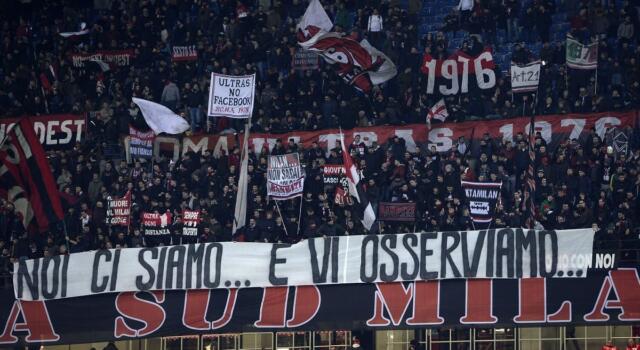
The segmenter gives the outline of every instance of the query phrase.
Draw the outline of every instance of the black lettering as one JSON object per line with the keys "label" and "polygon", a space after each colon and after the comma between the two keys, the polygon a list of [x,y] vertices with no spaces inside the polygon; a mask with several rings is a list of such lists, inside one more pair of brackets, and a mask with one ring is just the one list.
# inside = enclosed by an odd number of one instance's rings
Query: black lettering
{"label": "black lettering", "polygon": [[99,267],[101,257],[105,256],[105,262],[109,262],[112,258],[112,254],[110,250],[103,249],[103,250],[97,250],[94,256],[92,276],[91,285],[91,293],[100,293],[105,291],[107,287],[109,278],[108,276],[102,276],[100,284],[98,283]]}
{"label": "black lettering", "polygon": [[115,291],[117,284],[118,273],[120,256],[121,255],[121,251],[122,250],[119,249],[115,250],[114,259],[112,266],[111,278],[110,285],[110,291]]}
{"label": "black lettering", "polygon": [[[223,248],[222,244],[218,243],[211,243],[206,245],[205,252],[205,259],[204,274],[205,274],[203,282],[205,287],[210,289],[218,287],[220,283],[221,267],[221,263]],[[212,282],[210,279],[211,267],[211,255],[214,248],[216,249],[215,264],[215,278]]]}
{"label": "black lettering", "polygon": [[494,261],[495,245],[494,247],[495,239],[495,230],[492,229],[487,231],[488,243],[487,242],[486,274],[486,278],[494,278],[494,272],[493,274],[494,269],[493,267]]}
{"label": "black lettering", "polygon": [[420,235],[420,241],[421,246],[420,257],[420,279],[425,280],[438,279],[438,272],[434,271],[427,271],[427,257],[433,255],[433,249],[427,249],[428,241],[430,239],[436,239],[438,235],[434,232],[429,233],[425,233]]}
{"label": "black lettering", "polygon": [[[557,271],[558,257],[558,244],[557,235],[554,230],[545,230],[539,232],[539,256],[538,263],[540,267],[540,277],[553,277]],[[546,236],[549,236],[551,245],[551,250],[552,259],[551,268],[548,272],[545,260],[546,262]]]}
{"label": "black lettering", "polygon": [[526,234],[524,229],[516,229],[516,244],[515,248],[516,252],[516,278],[523,278],[523,257],[525,250],[529,249],[530,269],[530,276],[533,277],[537,276],[537,254],[536,235],[535,230],[526,230]]}
{"label": "black lettering", "polygon": [[184,261],[186,249],[184,246],[178,245],[170,247],[168,252],[167,265],[166,278],[165,289],[172,289],[173,285],[174,273],[176,277],[176,289],[183,289],[183,273]]}
{"label": "black lettering", "polygon": [[[496,252],[496,277],[503,277],[503,265],[504,257],[508,258],[507,259],[507,278],[513,278],[514,271],[513,267],[514,257],[514,235],[511,229],[506,228],[498,231],[497,235]],[[505,239],[506,237],[507,247],[504,247]]]}
{"label": "black lettering", "polygon": [[387,264],[384,263],[380,264],[380,279],[385,282],[391,282],[396,280],[398,276],[399,270],[398,266],[399,262],[399,259],[397,255],[393,250],[397,245],[397,237],[394,233],[390,235],[384,235],[380,241],[381,245],[383,251],[388,254],[392,261],[392,268],[391,273],[387,273]]}
{"label": "black lettering", "polygon": [[67,295],[67,291],[68,271],[69,255],[67,254],[63,256],[62,279],[61,290],[61,298],[65,298]]}
{"label": "black lettering", "polygon": [[464,277],[469,278],[473,278],[477,277],[477,273],[484,242],[486,237],[486,231],[482,230],[477,233],[476,243],[474,249],[471,264],[469,262],[468,243],[467,238],[469,234],[467,231],[461,233],[462,255],[463,261],[463,265]]}
{"label": "black lettering", "polygon": [[[365,283],[370,283],[374,282],[377,278],[378,264],[378,236],[372,235],[368,235],[363,238],[361,248],[361,254],[360,277],[361,281]],[[371,264],[372,262],[371,271],[371,275],[367,275],[367,248],[370,242],[372,245]]]}
{"label": "black lettering", "polygon": [[275,275],[275,268],[277,264],[286,264],[286,258],[277,258],[277,250],[283,248],[287,248],[291,246],[291,244],[277,243],[272,246],[270,263],[269,270],[269,280],[272,285],[287,285],[289,279],[285,277],[284,278],[280,278]]}
{"label": "black lettering", "polygon": [[400,264],[400,275],[403,280],[414,280],[417,276],[419,272],[419,260],[417,254],[413,251],[412,247],[416,247],[418,242],[418,237],[414,234],[405,234],[402,240],[403,246],[409,255],[410,255],[413,262],[413,270],[410,274],[408,271],[408,263],[404,262]]}
{"label": "black lettering", "polygon": [[[42,288],[41,289],[43,298],[50,299],[55,298],[58,292],[59,284],[59,279],[60,256],[54,256],[52,257],[47,257],[43,258],[41,273]],[[53,261],[53,270],[52,275],[53,279],[51,285],[51,290],[49,290],[49,280],[47,277],[47,273],[49,268],[49,264]]]}
{"label": "black lettering", "polygon": [[328,237],[322,240],[324,244],[323,254],[322,259],[322,269],[319,268],[318,263],[318,253],[316,247],[316,240],[312,239],[308,240],[308,244],[310,253],[311,266],[312,270],[312,275],[314,283],[326,283],[329,260],[329,256],[331,247],[331,241]]}
{"label": "black lettering", "polygon": [[163,283],[164,279],[165,263],[167,251],[167,247],[160,247],[159,250],[160,256],[159,254],[158,265],[156,283],[156,289],[160,290],[164,288]]}
{"label": "black lettering", "polygon": [[[455,232],[442,232],[441,251],[441,269],[440,276],[445,279],[447,270],[446,266],[449,262],[454,277],[461,277],[460,273],[453,260],[451,254],[457,247],[460,243],[460,238],[459,233],[454,231]],[[450,247],[448,244],[449,237],[453,238],[453,243]]]}
{"label": "black lettering", "polygon": [[33,299],[39,299],[39,277],[38,273],[40,261],[37,259],[33,260],[33,269],[30,275],[26,262],[26,258],[20,258],[18,268],[17,274],[18,272],[18,298],[23,298],[23,280],[29,289],[30,292]]}
{"label": "black lettering", "polygon": [[332,247],[331,259],[332,275],[331,282],[333,283],[337,283],[338,281],[338,272],[339,262],[338,258],[339,252],[339,246],[340,238],[338,237],[332,237],[332,242],[331,249]]}
{"label": "black lettering", "polygon": [[201,276],[202,272],[202,264],[204,253],[205,244],[190,244],[187,249],[186,284],[186,288],[189,289],[192,287],[192,264],[196,263],[196,283],[195,288],[199,290],[202,286],[202,280]]}
{"label": "black lettering", "polygon": [[139,290],[150,290],[154,284],[156,276],[155,271],[151,265],[145,260],[145,253],[151,252],[151,259],[157,259],[158,253],[158,248],[144,248],[139,251],[138,256],[138,261],[143,268],[147,271],[149,277],[147,282],[143,282],[143,276],[141,275],[136,276],[136,288]]}

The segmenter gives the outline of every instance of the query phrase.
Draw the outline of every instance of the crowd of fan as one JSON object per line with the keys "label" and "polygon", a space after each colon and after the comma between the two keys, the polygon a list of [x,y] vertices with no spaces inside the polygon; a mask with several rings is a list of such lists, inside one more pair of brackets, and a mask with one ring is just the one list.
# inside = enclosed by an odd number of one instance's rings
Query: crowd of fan
{"label": "crowd of fan", "polygon": [[[259,82],[253,131],[277,133],[285,131],[423,122],[428,109],[439,97],[424,94],[425,80],[419,69],[424,51],[442,59],[457,48],[450,47],[443,32],[417,38],[421,0],[410,0],[405,10],[397,2],[323,1],[338,30],[367,37],[398,65],[399,75],[367,97],[342,82],[332,69],[322,63],[319,70],[293,71],[290,60],[296,49],[295,24],[307,5],[301,1],[120,1],[96,0],[92,9],[81,1],[36,1],[0,11],[3,57],[0,75],[0,116],[92,112],[90,123],[100,141],[115,142],[133,124],[143,123],[131,95],[158,101],[184,114],[195,132],[216,132],[240,126],[225,119],[204,118],[209,72],[240,74],[257,72]],[[239,149],[217,158],[210,154],[187,154],[175,162],[163,158],[151,163],[112,162],[95,141],[49,155],[58,187],[76,201],[66,209],[65,225],[59,225],[44,236],[28,236],[9,202],[3,201],[0,210],[0,270],[6,269],[11,258],[45,256],[93,249],[230,240],[238,177]],[[539,98],[511,95],[509,79],[499,71],[496,88],[446,98],[453,121],[469,118],[507,118],[521,115],[620,110],[640,108],[640,75],[637,9],[628,4],[601,6],[600,2],[567,0],[556,6],[553,1],[534,1],[520,9],[520,1],[463,1],[443,24],[442,31],[463,30],[472,34],[461,49],[472,52],[486,44],[501,45],[492,33],[507,28],[511,42],[522,39],[525,44],[515,44],[512,59],[520,64],[532,60],[526,42],[543,41],[540,57],[544,62]],[[371,201],[417,202],[418,216],[414,225],[379,224],[379,232],[395,232],[473,229],[460,186],[461,177],[483,181],[501,180],[506,184],[493,227],[523,227],[523,173],[528,163],[527,140],[520,134],[512,145],[486,136],[474,147],[462,138],[450,152],[438,153],[427,144],[410,154],[400,137],[385,145],[354,143],[350,148],[368,182],[367,191]],[[539,224],[546,228],[596,227],[599,248],[628,249],[625,254],[636,254],[639,230],[640,149],[638,129],[628,130],[630,152],[626,155],[608,154],[606,143],[594,132],[581,140],[567,140],[555,149],[548,148],[541,137],[536,138],[536,211]],[[307,150],[285,140],[273,152],[299,151],[306,169],[305,193],[301,199],[281,202],[279,208],[265,197],[266,155],[251,154],[248,219],[242,238],[248,241],[293,242],[312,237],[366,233],[349,204],[335,204],[332,190],[322,185],[321,167],[325,163],[341,163],[340,148],[332,149],[328,155],[317,144]],[[564,43],[548,43],[551,14],[561,7],[571,15],[572,34],[584,42],[597,39],[600,44],[598,78],[592,72],[566,70],[564,63]],[[172,211],[177,218],[185,207],[202,210],[206,216],[197,238],[180,237],[180,220],[172,228],[173,235],[160,239],[143,237],[138,216],[142,211]],[[103,72],[97,67],[74,68],[68,53],[134,48],[136,56],[131,65]],[[109,227],[104,223],[106,199],[123,195],[130,188],[134,196],[131,228]],[[197,62],[171,62],[170,46],[194,44],[199,49]],[[82,20],[89,24],[90,34],[65,40],[57,32],[73,31]],[[50,91],[43,89],[41,77],[52,65],[55,74]]]}

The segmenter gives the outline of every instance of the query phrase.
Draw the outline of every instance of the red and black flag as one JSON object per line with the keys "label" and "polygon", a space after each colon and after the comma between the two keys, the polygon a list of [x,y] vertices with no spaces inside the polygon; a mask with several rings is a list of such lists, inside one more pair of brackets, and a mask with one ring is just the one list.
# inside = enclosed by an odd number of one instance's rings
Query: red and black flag
{"label": "red and black flag", "polygon": [[357,215],[361,218],[361,222],[366,229],[370,231],[376,219],[376,215],[372,205],[368,199],[364,188],[361,177],[356,167],[353,163],[351,156],[345,145],[344,137],[341,132],[340,137],[342,151],[343,161],[346,173],[348,185],[349,194],[356,199],[354,204],[357,211]]}
{"label": "red and black flag", "polygon": [[33,125],[28,118],[23,118],[10,129],[0,144],[0,196],[13,203],[16,209],[22,216],[22,220],[25,228],[34,225],[41,231],[47,230],[51,224],[63,219],[64,215],[58,190],[42,147],[33,129]]}

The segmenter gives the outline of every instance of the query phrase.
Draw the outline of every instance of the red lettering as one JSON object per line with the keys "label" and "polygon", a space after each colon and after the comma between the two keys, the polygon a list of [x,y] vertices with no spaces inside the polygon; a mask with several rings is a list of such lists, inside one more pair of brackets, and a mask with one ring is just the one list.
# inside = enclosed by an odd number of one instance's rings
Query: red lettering
{"label": "red lettering", "polygon": [[294,300],[294,305],[293,314],[290,320],[287,321],[287,327],[298,327],[307,323],[317,314],[321,304],[321,297],[320,292],[316,286],[302,286],[296,288]]}
{"label": "red lettering", "polygon": [[409,284],[406,288],[403,283],[376,283],[377,290],[375,294],[374,315],[367,321],[367,325],[372,326],[384,326],[389,325],[389,319],[383,315],[385,308],[394,325],[399,325],[404,317],[410,303],[413,298],[413,284]]}
{"label": "red lettering", "polygon": [[[620,313],[617,318],[622,321],[636,321],[640,320],[640,298],[637,297],[640,295],[640,280],[636,269],[622,268],[621,269],[610,271],[608,275],[604,280],[599,294],[593,309],[590,313],[584,316],[584,320],[593,322],[596,321],[608,321],[610,316],[604,312],[604,308],[615,308],[620,309]],[[608,300],[612,288],[613,288],[618,299]]]}
{"label": "red lettering", "polygon": [[521,323],[525,323],[546,322],[546,282],[544,278],[524,278],[519,280],[519,312],[518,316],[514,317],[514,322]]}
{"label": "red lettering", "polygon": [[[9,317],[5,325],[3,333],[0,336],[0,344],[5,344],[14,343],[18,341],[17,337],[13,335],[13,332],[20,331],[26,331],[28,334],[25,339],[28,342],[50,342],[57,341],[61,338],[54,330],[44,301],[14,301]],[[20,314],[25,322],[18,322],[18,318]]]}
{"label": "red lettering", "polygon": [[[147,292],[154,297],[155,303],[139,298],[135,292],[120,293],[116,298],[115,305],[117,310],[122,316],[118,316],[115,320],[114,335],[116,338],[127,337],[137,337],[146,336],[158,330],[164,324],[166,317],[165,311],[158,303],[164,302],[165,296],[164,291]],[[125,317],[145,324],[141,329],[134,329],[126,324]]]}
{"label": "red lettering", "polygon": [[487,324],[496,323],[497,319],[492,313],[492,303],[493,299],[492,290],[492,284],[491,280],[483,279],[470,279],[466,281],[466,310],[465,315],[460,320],[461,323]]}
{"label": "red lettering", "polygon": [[405,321],[409,325],[427,325],[440,324],[444,323],[444,318],[440,317],[439,312],[439,306],[440,300],[439,296],[440,290],[440,281],[419,281],[414,283],[413,312],[413,316]]}
{"label": "red lettering", "polygon": [[263,295],[260,312],[260,319],[254,323],[255,327],[263,328],[268,327],[281,328],[285,327],[286,307],[288,296],[288,287],[272,287],[263,289]]}

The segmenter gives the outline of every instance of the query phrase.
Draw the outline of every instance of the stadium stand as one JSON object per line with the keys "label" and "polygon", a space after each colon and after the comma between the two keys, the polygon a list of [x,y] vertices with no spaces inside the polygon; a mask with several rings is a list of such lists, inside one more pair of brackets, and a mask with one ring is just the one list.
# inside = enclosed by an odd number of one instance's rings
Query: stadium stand
{"label": "stadium stand", "polygon": [[[136,1],[96,0],[89,7],[85,1],[4,1],[0,6],[0,33],[3,56],[0,71],[0,118],[57,114],[88,114],[88,137],[72,148],[48,151],[51,168],[67,204],[65,221],[43,236],[27,233],[10,202],[2,199],[0,210],[0,273],[8,277],[12,260],[108,248],[238,240],[231,234],[239,161],[238,147],[219,157],[210,152],[185,154],[176,161],[161,155],[152,162],[136,161],[127,164],[121,144],[130,124],[145,130],[146,124],[130,97],[140,97],[163,103],[190,120],[193,135],[241,133],[242,121],[205,116],[210,71],[232,74],[257,73],[258,84],[252,132],[277,134],[286,132],[424,123],[428,111],[442,96],[425,94],[426,76],[420,72],[424,52],[443,59],[459,49],[472,53],[490,46],[496,65],[497,87],[445,97],[453,122],[511,118],[520,116],[633,111],[640,109],[640,29],[637,3],[626,1],[559,1],[475,0],[471,10],[457,10],[458,0],[322,1],[339,30],[367,37],[398,65],[398,76],[366,96],[344,83],[333,70],[321,61],[317,70],[298,71],[291,65],[296,52],[295,24],[307,6],[300,0],[213,1],[199,0]],[[595,227],[598,247],[622,251],[626,263],[637,263],[640,245],[640,132],[637,123],[622,130],[628,139],[628,151],[623,156],[611,154],[607,137],[592,133],[549,150],[540,136],[536,141],[537,221],[547,229]],[[388,144],[363,146],[360,158],[366,160],[365,178],[372,180],[367,190],[374,202],[419,202],[417,222],[409,224],[382,224],[381,232],[471,229],[467,208],[461,204],[459,178],[487,179],[498,178],[511,184],[496,215],[495,227],[521,227],[526,221],[518,205],[522,192],[527,140],[513,146],[487,135],[477,152],[460,151],[459,144],[451,151],[440,152],[425,143],[419,152],[408,152],[404,139],[398,138]],[[281,204],[283,222],[273,201],[267,201],[264,178],[267,152],[250,154],[254,172],[250,182],[249,226],[241,235],[245,241],[294,242],[310,237],[366,233],[359,221],[353,218],[349,206],[334,204],[333,195],[314,185],[319,164],[340,163],[339,148],[326,153],[285,140],[271,152],[299,151],[309,174],[303,198]],[[179,238],[180,222],[171,226],[172,234],[160,239],[143,236],[138,213],[145,211],[171,212],[177,217],[184,208],[203,210],[206,218],[193,242]],[[583,43],[599,41],[599,62],[597,72],[565,68],[565,41],[568,33]],[[512,61],[526,62],[543,60],[539,94],[512,94],[508,72]],[[123,196],[131,188],[134,206],[129,230],[104,224],[106,199]],[[172,60],[172,47],[195,45],[198,59],[186,62]],[[109,65],[78,59],[97,52],[123,55]],[[381,35],[367,30],[372,9],[378,9],[385,25]],[[63,37],[58,33],[82,30],[83,21],[89,33]],[[304,211],[301,222],[297,222],[299,200]]]}

